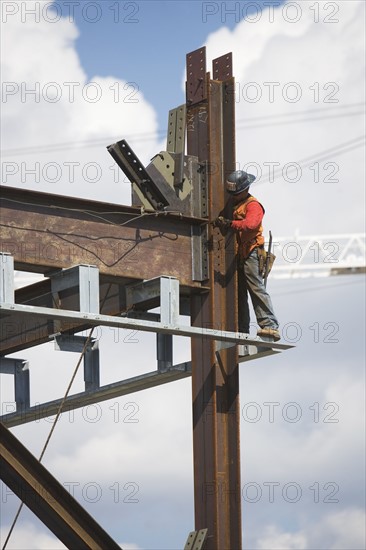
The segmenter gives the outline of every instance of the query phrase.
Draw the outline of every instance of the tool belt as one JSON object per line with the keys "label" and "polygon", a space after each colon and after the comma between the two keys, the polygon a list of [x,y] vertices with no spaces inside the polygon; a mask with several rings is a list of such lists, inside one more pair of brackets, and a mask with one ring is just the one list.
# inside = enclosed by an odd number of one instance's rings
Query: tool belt
{"label": "tool belt", "polygon": [[264,278],[266,274],[267,259],[268,256],[268,268],[267,275],[267,277],[271,270],[276,257],[273,253],[269,253],[269,257],[267,252],[264,247],[257,247],[259,262],[259,272],[263,279]]}

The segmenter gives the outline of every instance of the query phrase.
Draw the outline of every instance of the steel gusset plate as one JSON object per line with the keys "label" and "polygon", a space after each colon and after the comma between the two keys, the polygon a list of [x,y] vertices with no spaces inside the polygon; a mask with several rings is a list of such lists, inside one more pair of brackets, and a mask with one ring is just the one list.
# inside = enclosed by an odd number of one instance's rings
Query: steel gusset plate
{"label": "steel gusset plate", "polygon": [[232,58],[232,54],[231,52],[213,60],[212,64],[213,70],[213,80],[225,81],[233,77],[233,73]]}
{"label": "steel gusset plate", "polygon": [[186,95],[186,101],[189,106],[196,104],[207,99],[207,88],[205,80],[206,70],[206,49],[203,47],[187,54],[186,58],[187,70]]}
{"label": "steel gusset plate", "polygon": [[123,171],[132,183],[134,182],[150,203],[154,209],[161,210],[170,204],[159,189],[138,158],[125,140],[122,140],[107,147],[108,151],[118,165]]}

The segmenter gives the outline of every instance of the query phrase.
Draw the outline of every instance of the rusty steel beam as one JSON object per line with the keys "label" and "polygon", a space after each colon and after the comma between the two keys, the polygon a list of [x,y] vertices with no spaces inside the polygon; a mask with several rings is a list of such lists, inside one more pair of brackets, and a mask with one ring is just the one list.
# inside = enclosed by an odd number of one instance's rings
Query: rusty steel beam
{"label": "rusty steel beam", "polygon": [[[98,267],[101,274],[116,277],[137,279],[149,279],[166,273],[179,279],[182,286],[197,287],[202,285],[192,280],[191,243],[191,228],[206,222],[204,220],[166,212],[157,213],[151,212],[143,213],[137,208],[11,188],[3,186],[1,192],[1,230],[0,251],[11,253],[14,257],[15,269],[43,273],[80,264],[92,264]],[[177,249],[182,260],[177,262]]]}
{"label": "rusty steel beam", "polygon": [[21,443],[4,425],[0,422],[0,453],[1,479],[42,521],[67,547],[82,550],[120,550],[120,547],[55,478],[50,473]]}
{"label": "rusty steel beam", "polygon": [[[195,520],[195,530],[208,528],[206,550],[241,549],[240,462],[239,421],[240,417],[239,396],[238,363],[236,347],[216,353],[216,344],[204,339],[192,341],[192,370]],[[207,167],[209,186],[209,216],[211,220],[227,209],[224,187],[224,175],[235,169],[234,94],[234,81],[231,71],[231,56],[223,56],[213,63],[215,78],[223,78],[225,82],[212,81],[206,76],[207,101],[191,102],[191,95],[187,94],[187,136],[188,154],[196,155],[201,163]],[[217,229],[211,229],[209,237],[209,278],[206,283],[212,288],[210,294],[191,297],[191,313],[193,325],[220,329],[224,327],[237,330],[236,308],[235,243],[231,237],[224,238]],[[187,56],[187,79],[196,83],[202,73],[201,57],[194,55]]]}

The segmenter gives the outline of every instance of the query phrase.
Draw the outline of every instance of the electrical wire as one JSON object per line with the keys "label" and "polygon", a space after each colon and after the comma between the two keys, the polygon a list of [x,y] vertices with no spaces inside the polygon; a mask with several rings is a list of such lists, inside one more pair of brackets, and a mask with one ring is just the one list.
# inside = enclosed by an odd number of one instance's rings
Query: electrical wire
{"label": "electrical wire", "polygon": [[[314,155],[306,157],[296,162],[296,167],[289,168],[289,172],[299,168],[305,168],[311,166],[314,162],[321,161],[331,160],[336,157],[363,146],[366,136],[364,135],[347,142],[342,143],[329,149],[320,152]],[[262,180],[258,178],[256,185],[267,183],[274,179],[284,179],[283,168],[276,168],[273,172],[273,174]]]}
{"label": "electrical wire", "polygon": [[[292,118],[309,114],[318,114],[324,111],[344,110],[361,106],[365,106],[363,102],[356,103],[301,111],[297,113],[284,113],[276,115],[271,115],[239,119],[237,122],[237,131],[256,128],[263,128],[271,126],[302,122],[307,122],[317,120],[330,119],[361,114],[364,112],[359,110],[352,113],[346,113],[334,114],[330,116],[297,118],[290,120]],[[35,153],[39,154],[79,148],[101,146],[105,146],[106,143],[119,141],[118,138],[108,136],[104,138],[99,138],[37,146],[10,149],[1,151],[1,155],[5,157],[16,156],[22,156]],[[155,138],[162,139],[166,133],[163,129],[156,132],[137,134],[131,134],[126,136],[125,140],[134,139],[139,142],[152,142]],[[265,120],[266,124],[252,124],[252,122]],[[284,120],[275,121],[271,122],[272,119],[284,118]]]}
{"label": "electrical wire", "polygon": [[148,212],[144,211],[142,206],[141,209],[141,214],[130,219],[122,223],[117,223],[107,219],[102,216],[107,214],[114,215],[129,215],[131,212],[121,210],[115,211],[105,211],[97,212],[93,210],[64,207],[60,205],[45,204],[22,201],[5,197],[1,197],[2,201],[18,204],[25,206],[33,206],[39,208],[48,208],[86,214],[101,220],[112,225],[122,227],[143,217],[153,216],[155,217],[162,216],[166,216],[169,214],[175,214],[182,218],[183,215],[181,211],[173,210],[168,210]]}
{"label": "electrical wire", "polygon": [[[51,231],[50,229],[45,229],[27,228],[8,224],[0,223],[1,227],[11,228],[23,231],[49,234],[82,250],[93,256],[102,264],[106,267],[111,268],[116,265],[128,255],[132,253],[135,248],[141,243],[154,240],[158,238],[174,241],[179,238],[177,234],[170,236],[164,232],[160,231],[156,234],[145,237],[133,238],[125,238],[120,236],[110,235],[104,235],[101,237],[95,237],[88,235],[75,233]],[[93,241],[97,241],[106,239],[110,240],[125,241],[131,242],[132,246],[121,254],[114,262],[110,263],[105,262],[96,252],[68,238],[73,237],[82,238]],[[122,223],[117,223],[100,216],[89,210],[59,207],[64,210],[74,211],[88,214],[110,224],[118,227],[122,227],[141,218],[151,216],[157,217],[162,216],[166,217],[169,214],[178,214],[182,216],[181,211],[168,211],[144,212]],[[60,208],[54,205],[42,205],[34,203],[25,203],[27,202],[5,198],[3,200],[17,204],[28,205],[38,207]],[[107,211],[103,214],[122,214],[119,211],[111,212]]]}
{"label": "electrical wire", "polygon": [[238,131],[249,129],[257,129],[289,124],[295,124],[304,122],[308,122],[322,120],[332,119],[344,117],[348,117],[357,115],[365,113],[363,111],[356,111],[352,113],[347,113],[329,116],[309,117],[303,119],[287,120],[271,122],[265,124],[247,125],[243,125],[245,126],[240,125],[236,127]]}
{"label": "electrical wire", "polygon": [[[95,327],[93,326],[90,330],[85,342],[81,353],[74,370],[69,383],[66,390],[58,409],[54,420],[51,427],[50,431],[45,442],[38,460],[41,463],[52,436],[56,427],[56,425],[63,410],[64,405],[69,394],[80,366],[80,365],[87,350],[93,334]],[[15,516],[4,544],[1,550],[5,550],[8,542],[14,529],[24,504],[23,500],[19,507]],[[110,283],[99,310],[103,311],[102,310],[107,299],[110,291],[113,285]]]}

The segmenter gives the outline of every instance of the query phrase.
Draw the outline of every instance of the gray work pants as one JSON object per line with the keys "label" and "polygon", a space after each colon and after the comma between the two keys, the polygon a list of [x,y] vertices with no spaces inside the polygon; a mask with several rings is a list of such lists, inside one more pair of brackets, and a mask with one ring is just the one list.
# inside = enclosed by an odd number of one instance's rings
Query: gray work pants
{"label": "gray work pants", "polygon": [[259,271],[259,257],[257,247],[250,254],[248,258],[238,260],[238,319],[240,332],[249,333],[250,318],[248,298],[248,292],[250,295],[257,322],[260,328],[269,328],[278,329],[279,324],[275,315],[271,299],[264,285],[263,279]]}

